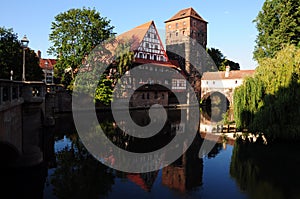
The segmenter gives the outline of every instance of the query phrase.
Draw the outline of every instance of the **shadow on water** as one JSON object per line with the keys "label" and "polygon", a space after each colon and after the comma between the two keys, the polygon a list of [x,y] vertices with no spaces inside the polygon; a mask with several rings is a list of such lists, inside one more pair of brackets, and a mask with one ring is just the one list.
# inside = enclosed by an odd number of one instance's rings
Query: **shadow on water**
{"label": "shadow on water", "polygon": [[268,198],[277,199],[293,199],[300,198],[300,174],[299,170],[300,160],[299,154],[300,148],[300,144],[277,144],[269,145],[244,143],[243,141],[239,140],[235,145],[233,150],[230,169],[230,174],[236,181],[241,189],[247,193],[252,199],[264,199]]}

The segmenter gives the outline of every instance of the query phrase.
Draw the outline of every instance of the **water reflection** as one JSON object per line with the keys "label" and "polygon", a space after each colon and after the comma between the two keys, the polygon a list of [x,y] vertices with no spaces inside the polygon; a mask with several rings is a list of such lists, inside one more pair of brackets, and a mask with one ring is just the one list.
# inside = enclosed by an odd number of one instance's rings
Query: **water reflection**
{"label": "water reflection", "polygon": [[75,134],[70,137],[72,142],[71,147],[67,146],[62,150],[56,153],[57,166],[53,174],[50,176],[54,194],[59,198],[96,198],[100,195],[104,195],[108,193],[111,189],[111,187],[114,183],[114,176],[110,170],[105,166],[93,158],[83,146],[79,141],[78,136]]}
{"label": "water reflection", "polygon": [[203,166],[203,159],[198,157],[198,153],[200,149],[201,145],[203,141],[198,133],[191,146],[189,148],[180,158],[170,165],[162,169],[162,184],[172,189],[175,189],[184,192],[202,186]]}
{"label": "water reflection", "polygon": [[[71,114],[62,114],[57,117],[55,127],[45,129],[42,145],[44,156],[44,163],[33,168],[27,168],[19,171],[13,170],[9,172],[5,170],[1,174],[1,181],[7,183],[3,187],[6,192],[11,194],[12,198],[104,198],[126,198],[130,197],[141,198],[185,198],[190,194],[195,198],[202,198],[203,187],[207,182],[204,181],[204,168],[205,160],[198,156],[199,150],[203,142],[200,134],[196,134],[196,136],[188,150],[172,164],[160,170],[144,173],[129,173],[117,171],[106,166],[94,158],[83,145],[76,131]],[[106,134],[114,144],[125,149],[129,149],[133,151],[149,151],[169,142],[170,137],[174,136],[175,132],[182,133],[186,130],[177,112],[173,110],[170,114],[169,120],[166,126],[162,131],[158,138],[151,141],[140,140],[125,134],[118,127],[113,121],[111,113],[99,113],[99,121]],[[222,143],[216,145],[207,156],[210,159],[217,159],[222,150]],[[135,113],[137,122],[143,122],[139,111]],[[113,164],[113,157],[109,156],[102,161],[111,161]],[[208,188],[204,193],[210,195],[214,195]],[[228,168],[224,173],[229,173]],[[3,173],[7,173],[6,177]]]}
{"label": "water reflection", "polygon": [[230,169],[230,174],[237,182],[240,188],[248,194],[252,199],[263,199],[267,198],[278,199],[287,199],[285,198],[293,199],[300,198],[300,189],[299,191],[300,183],[300,174],[299,170],[300,160],[299,156],[300,146],[295,144],[283,144],[267,145],[245,143],[240,140],[236,144],[233,150]]}

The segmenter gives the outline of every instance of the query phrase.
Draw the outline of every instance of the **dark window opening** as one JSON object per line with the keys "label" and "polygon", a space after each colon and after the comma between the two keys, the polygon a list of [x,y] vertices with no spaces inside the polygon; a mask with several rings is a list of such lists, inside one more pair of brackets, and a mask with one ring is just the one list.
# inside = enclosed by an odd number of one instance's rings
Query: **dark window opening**
{"label": "dark window opening", "polygon": [[154,98],[157,99],[158,97],[158,93],[159,92],[155,91],[155,95]]}

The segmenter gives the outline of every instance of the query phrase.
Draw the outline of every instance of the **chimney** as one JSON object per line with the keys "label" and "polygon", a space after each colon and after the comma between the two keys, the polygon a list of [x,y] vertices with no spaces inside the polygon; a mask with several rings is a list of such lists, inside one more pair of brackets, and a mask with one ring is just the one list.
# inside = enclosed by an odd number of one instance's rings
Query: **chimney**
{"label": "chimney", "polygon": [[40,60],[41,58],[41,52],[42,51],[38,50],[37,55]]}
{"label": "chimney", "polygon": [[228,65],[226,66],[225,77],[228,78],[229,77],[230,71],[230,66]]}

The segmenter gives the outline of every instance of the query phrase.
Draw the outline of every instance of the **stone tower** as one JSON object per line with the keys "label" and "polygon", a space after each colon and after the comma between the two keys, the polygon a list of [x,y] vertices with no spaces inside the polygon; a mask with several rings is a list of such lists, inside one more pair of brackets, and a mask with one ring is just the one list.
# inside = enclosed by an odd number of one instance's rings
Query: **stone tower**
{"label": "stone tower", "polygon": [[165,25],[166,31],[166,46],[174,44],[182,43],[182,36],[188,36],[194,39],[205,48],[206,48],[207,40],[207,22],[192,8],[189,8],[181,10],[171,18],[169,20],[165,21],[166,27]]}
{"label": "stone tower", "polygon": [[195,86],[196,82],[200,80],[201,74],[193,65],[197,64],[197,68],[202,68],[203,62],[203,54],[205,57],[205,52],[207,41],[207,22],[192,8],[187,8],[182,10],[181,10],[167,21],[165,21],[166,37],[166,49],[168,56],[170,60],[176,60],[181,68],[186,74],[190,83]]}

